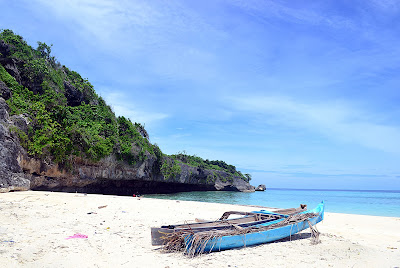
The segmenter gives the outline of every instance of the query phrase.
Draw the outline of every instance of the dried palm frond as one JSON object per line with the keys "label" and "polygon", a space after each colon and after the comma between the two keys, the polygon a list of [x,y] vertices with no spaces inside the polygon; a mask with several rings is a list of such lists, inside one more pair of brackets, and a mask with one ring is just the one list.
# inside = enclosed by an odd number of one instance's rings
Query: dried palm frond
{"label": "dried palm frond", "polygon": [[270,225],[257,225],[244,228],[233,224],[224,229],[215,229],[204,231],[196,232],[192,229],[181,230],[170,234],[166,234],[166,243],[163,248],[165,250],[169,252],[185,251],[188,255],[192,257],[199,254],[206,253],[205,249],[207,245],[211,245],[209,252],[213,250],[213,247],[217,244],[218,240],[225,236],[246,235],[246,234],[260,232],[294,224],[298,224],[307,221],[310,227],[312,236],[312,243],[314,244],[319,243],[319,232],[308,220],[319,215],[318,214],[312,213],[299,213],[297,214],[291,215],[283,220]]}

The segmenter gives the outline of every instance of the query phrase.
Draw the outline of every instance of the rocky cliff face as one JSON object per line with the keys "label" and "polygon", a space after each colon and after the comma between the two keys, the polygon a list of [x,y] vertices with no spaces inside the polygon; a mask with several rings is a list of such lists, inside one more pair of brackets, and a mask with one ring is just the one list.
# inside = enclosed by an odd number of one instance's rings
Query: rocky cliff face
{"label": "rocky cliff face", "polygon": [[[22,37],[15,37],[16,42],[13,46],[0,39],[0,64],[3,71],[0,75],[0,192],[31,189],[36,190],[68,191],[79,192],[130,195],[137,192],[142,193],[163,193],[199,190],[254,191],[254,187],[239,177],[227,172],[194,167],[183,163],[178,163],[161,153],[157,156],[141,148],[139,144],[129,141],[132,153],[143,153],[138,161],[117,160],[116,153],[121,153],[121,148],[114,148],[112,153],[98,161],[84,159],[70,154],[66,157],[68,165],[61,166],[56,163],[64,161],[53,161],[54,156],[48,153],[36,158],[29,155],[24,148],[30,148],[23,137],[32,136],[28,130],[30,125],[40,130],[40,125],[35,125],[33,118],[29,113],[10,116],[10,108],[6,101],[12,99],[15,86],[25,88],[37,96],[44,94],[44,84],[51,90],[65,98],[68,107],[78,107],[83,103],[92,105],[94,110],[99,105],[100,99],[94,97],[95,93],[89,89],[76,86],[76,81],[70,78],[63,81],[47,79],[52,69],[53,75],[63,71],[64,77],[72,73],[75,78],[80,75],[65,68],[53,69],[45,60],[41,61],[47,73],[40,70],[38,62],[32,61],[30,65],[26,59],[13,56],[11,52],[20,49],[22,53],[26,50],[37,53],[19,41]],[[163,163],[171,163],[174,168],[179,164],[178,173],[174,170],[166,175],[159,171]],[[137,131],[148,143],[148,134],[144,128],[139,125]],[[18,46],[26,48],[21,50]]]}
{"label": "rocky cliff face", "polygon": [[8,106],[4,99],[0,97],[0,160],[0,191],[4,192],[16,190],[44,190],[95,193],[129,195],[136,193],[167,193],[184,191],[207,190],[240,191],[254,191],[254,187],[241,179],[225,172],[198,168],[180,163],[181,173],[167,179],[162,175],[153,172],[156,159],[153,155],[148,154],[145,161],[133,165],[129,165],[116,160],[114,156],[110,156],[97,162],[91,162],[85,159],[75,158],[71,167],[67,168],[42,160],[31,158],[21,146],[16,131],[26,132],[29,120],[22,115],[9,117]]}
{"label": "rocky cliff face", "polygon": [[5,98],[0,97],[0,192],[6,192],[16,190],[26,190],[30,189],[30,184],[29,177],[24,174],[22,169],[17,160],[20,152],[22,148],[19,144],[18,137],[11,132],[10,131],[10,127],[16,127],[10,119],[8,112],[8,107],[4,99]]}

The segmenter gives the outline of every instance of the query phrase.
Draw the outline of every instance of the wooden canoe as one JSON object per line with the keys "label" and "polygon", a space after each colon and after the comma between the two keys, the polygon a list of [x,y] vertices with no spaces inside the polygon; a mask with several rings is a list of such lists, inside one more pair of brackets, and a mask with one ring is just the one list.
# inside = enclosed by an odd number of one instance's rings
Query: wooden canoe
{"label": "wooden canoe", "polygon": [[[306,206],[301,204],[299,208],[294,208],[277,210],[273,212],[264,210],[250,212],[230,211],[226,212],[216,221],[209,221],[197,223],[189,223],[156,227],[151,228],[152,246],[162,245],[168,242],[168,238],[172,233],[188,230],[192,232],[201,232],[213,230],[221,230],[233,228],[245,228],[262,224],[265,224],[279,219],[286,218],[290,215],[306,210]],[[232,215],[241,215],[242,217],[231,219],[227,218]]]}
{"label": "wooden canoe", "polygon": [[[294,220],[298,216],[302,216],[301,213],[305,216],[312,215],[309,217],[303,217],[304,220],[290,222],[292,221],[288,218],[283,218],[254,226],[248,227],[249,231],[243,230],[241,234],[233,235],[221,235],[211,239],[206,239],[204,243],[199,246],[200,244],[195,241],[198,237],[205,237],[211,232],[195,233],[187,233],[184,237],[185,249],[191,254],[224,250],[249,246],[271,242],[291,236],[322,221],[324,217],[324,202],[321,202],[316,208],[290,215]],[[228,233],[230,232],[225,230],[221,233]],[[267,226],[271,227],[269,230]],[[274,226],[280,226],[275,228]]]}

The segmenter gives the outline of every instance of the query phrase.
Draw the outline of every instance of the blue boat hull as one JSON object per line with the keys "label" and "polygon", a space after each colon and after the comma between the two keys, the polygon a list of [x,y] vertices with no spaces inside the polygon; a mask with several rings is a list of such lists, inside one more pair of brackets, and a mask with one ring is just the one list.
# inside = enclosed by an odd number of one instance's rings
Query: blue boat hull
{"label": "blue boat hull", "polygon": [[[315,209],[302,212],[300,213],[314,213],[318,215],[318,216],[308,219],[308,221],[303,221],[277,228],[258,232],[249,233],[241,235],[223,236],[222,237],[213,239],[207,242],[202,252],[207,252],[218,251],[262,244],[282,239],[288,237],[297,233],[305,229],[309,228],[309,224],[314,225],[323,220],[324,216],[324,204],[322,201]],[[185,238],[186,249],[190,248],[190,246],[193,236],[191,235]],[[277,222],[284,220],[285,219],[282,219],[269,223],[258,225],[261,226],[270,225]]]}

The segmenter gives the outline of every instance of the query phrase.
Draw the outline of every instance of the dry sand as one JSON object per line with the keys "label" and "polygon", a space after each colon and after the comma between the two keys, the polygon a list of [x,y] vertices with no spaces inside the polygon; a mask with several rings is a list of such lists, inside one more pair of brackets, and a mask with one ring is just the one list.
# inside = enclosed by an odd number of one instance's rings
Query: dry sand
{"label": "dry sand", "polygon": [[[0,267],[179,267],[400,267],[400,218],[326,213],[325,220],[317,225],[321,235],[321,244],[311,245],[309,229],[287,240],[258,246],[207,254],[193,258],[189,258],[179,253],[164,253],[156,247],[151,246],[150,227],[192,221],[196,218],[217,219],[224,211],[233,210],[251,211],[260,209],[244,206],[184,201],[164,200],[142,198],[64,193],[27,191],[0,194]],[[87,235],[88,238],[65,239],[77,233]]]}

